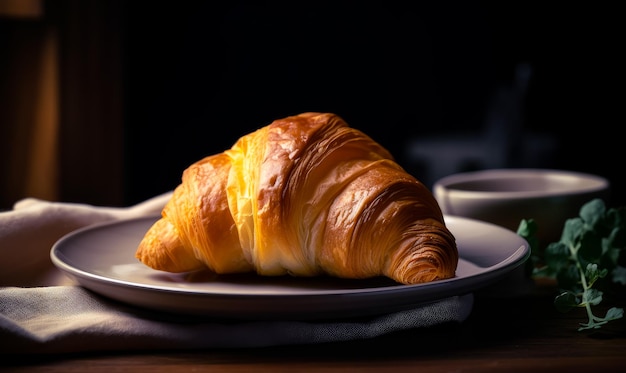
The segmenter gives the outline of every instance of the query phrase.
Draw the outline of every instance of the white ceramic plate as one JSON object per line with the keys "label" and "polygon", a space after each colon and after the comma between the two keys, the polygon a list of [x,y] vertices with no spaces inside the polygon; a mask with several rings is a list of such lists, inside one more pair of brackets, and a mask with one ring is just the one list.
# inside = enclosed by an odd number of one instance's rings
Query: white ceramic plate
{"label": "white ceramic plate", "polygon": [[251,274],[219,276],[203,272],[175,274],[153,270],[139,262],[134,256],[138,243],[157,217],[143,218],[93,226],[73,232],[57,242],[51,250],[51,259],[54,264],[84,287],[107,297],[132,305],[160,311],[212,317],[256,320],[261,319],[323,319],[362,316],[399,311],[455,295],[467,294],[496,282],[524,263],[531,253],[526,241],[515,233],[495,225],[465,218],[446,216],[446,223],[456,238],[460,256],[456,277],[424,284],[402,285],[385,278],[362,280],[343,280],[325,277],[314,278],[264,277]]}

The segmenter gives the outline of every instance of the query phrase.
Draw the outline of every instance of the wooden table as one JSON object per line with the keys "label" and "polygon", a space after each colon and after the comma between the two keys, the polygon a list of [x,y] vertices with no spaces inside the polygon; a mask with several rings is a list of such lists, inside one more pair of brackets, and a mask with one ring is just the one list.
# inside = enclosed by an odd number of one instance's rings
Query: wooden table
{"label": "wooden table", "polygon": [[3,357],[0,372],[113,372],[121,371],[144,372],[184,372],[205,371],[254,372],[267,371],[278,372],[325,371],[337,372],[400,371],[423,372],[478,372],[491,371],[514,372],[534,372],[538,371],[563,372],[581,371],[602,373],[626,371],[626,319],[619,319],[596,331],[586,332],[577,331],[578,322],[587,321],[583,309],[564,314],[560,313],[551,305],[556,290],[551,285],[539,284],[530,293],[512,298],[495,298],[477,294],[472,315],[461,325],[443,325],[427,330],[409,330],[374,339],[347,343],[248,349],[188,351],[147,351],[140,353],[101,353],[54,356],[26,356],[21,359]]}

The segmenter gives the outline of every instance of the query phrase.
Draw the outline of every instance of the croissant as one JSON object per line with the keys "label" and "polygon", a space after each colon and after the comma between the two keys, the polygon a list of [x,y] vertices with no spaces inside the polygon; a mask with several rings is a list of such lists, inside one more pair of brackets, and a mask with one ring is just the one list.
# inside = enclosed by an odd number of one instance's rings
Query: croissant
{"label": "croissant", "polygon": [[200,160],[184,170],[181,184],[176,187],[160,218],[148,230],[137,248],[136,257],[150,268],[171,272],[182,272],[208,269],[218,274],[253,272],[265,276],[314,276],[323,275],[355,279],[384,276],[403,284],[415,284],[454,277],[458,261],[458,252],[454,236],[446,227],[439,205],[426,187],[395,162],[390,152],[359,130],[349,127],[343,119],[334,114],[309,112],[277,120],[239,139],[232,148]]}

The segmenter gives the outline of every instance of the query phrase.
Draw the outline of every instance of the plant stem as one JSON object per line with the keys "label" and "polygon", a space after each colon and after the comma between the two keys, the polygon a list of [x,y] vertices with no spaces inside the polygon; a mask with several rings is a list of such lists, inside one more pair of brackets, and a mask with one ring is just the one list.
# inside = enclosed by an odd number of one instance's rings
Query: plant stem
{"label": "plant stem", "polygon": [[583,290],[583,297],[584,301],[583,303],[585,307],[589,320],[589,327],[593,323],[595,318],[591,309],[591,305],[589,301],[585,297],[589,288],[586,279],[583,268],[577,258],[577,254],[574,254],[576,259],[576,265],[580,275],[581,283]]}

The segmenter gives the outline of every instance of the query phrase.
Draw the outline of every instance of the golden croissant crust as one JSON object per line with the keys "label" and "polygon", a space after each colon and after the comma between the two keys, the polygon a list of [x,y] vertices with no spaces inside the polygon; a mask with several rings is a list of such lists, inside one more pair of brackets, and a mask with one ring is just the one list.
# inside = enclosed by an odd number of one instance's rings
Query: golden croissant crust
{"label": "golden croissant crust", "polygon": [[458,261],[458,253],[454,237],[445,225],[440,208],[429,190],[399,166],[388,151],[362,132],[350,127],[337,115],[326,113],[304,113],[275,121],[241,138],[225,152],[209,156],[193,164],[183,172],[182,181],[162,211],[162,217],[147,232],[138,247],[136,257],[147,266],[169,272],[185,272],[208,268],[218,274],[253,272],[268,276],[284,275],[305,276],[327,275],[353,279],[386,276],[402,284],[413,284],[454,277]]}

